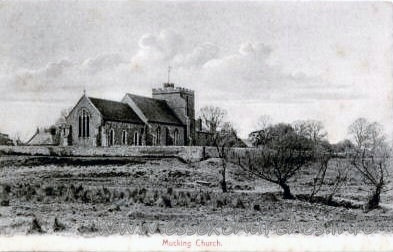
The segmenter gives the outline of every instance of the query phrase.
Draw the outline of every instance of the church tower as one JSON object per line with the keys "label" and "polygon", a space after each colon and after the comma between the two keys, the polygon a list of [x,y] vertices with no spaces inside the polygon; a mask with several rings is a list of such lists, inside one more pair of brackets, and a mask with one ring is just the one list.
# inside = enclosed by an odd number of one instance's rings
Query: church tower
{"label": "church tower", "polygon": [[192,90],[180,87],[175,87],[173,83],[166,82],[168,83],[164,83],[162,88],[152,89],[152,98],[157,99],[165,100],[170,107],[181,121],[181,122],[187,126],[186,131],[186,144],[190,145],[194,144],[195,140],[195,106],[194,91]]}

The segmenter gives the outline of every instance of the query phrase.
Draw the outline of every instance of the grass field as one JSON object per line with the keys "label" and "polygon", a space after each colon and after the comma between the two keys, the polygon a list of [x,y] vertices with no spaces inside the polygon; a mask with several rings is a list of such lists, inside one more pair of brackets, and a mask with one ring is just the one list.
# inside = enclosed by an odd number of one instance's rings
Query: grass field
{"label": "grass field", "polygon": [[[101,227],[95,223],[111,220],[154,221],[165,223],[172,221],[188,221],[196,224],[204,221],[243,222],[251,222],[260,221],[272,223],[286,222],[293,219],[301,223],[319,222],[324,224],[334,222],[343,222],[351,224],[361,221],[392,230],[393,224],[392,196],[387,192],[382,195],[380,208],[366,213],[361,208],[367,197],[367,189],[354,171],[348,184],[335,196],[335,202],[350,202],[350,207],[335,207],[320,203],[310,203],[300,197],[311,192],[311,182],[315,171],[312,167],[303,170],[290,181],[292,192],[299,197],[294,200],[281,200],[281,190],[277,185],[255,178],[235,164],[228,164],[227,176],[230,192],[224,194],[220,190],[220,159],[211,159],[189,164],[174,158],[159,159],[111,158],[70,158],[11,156],[1,156],[0,161],[0,181],[2,191],[3,205],[0,209],[0,234],[59,233],[93,234],[99,232]],[[322,197],[328,193],[329,187],[325,186],[318,196]],[[345,162],[341,160],[335,160],[329,165],[335,165],[334,162]],[[327,174],[334,180],[334,174]]]}

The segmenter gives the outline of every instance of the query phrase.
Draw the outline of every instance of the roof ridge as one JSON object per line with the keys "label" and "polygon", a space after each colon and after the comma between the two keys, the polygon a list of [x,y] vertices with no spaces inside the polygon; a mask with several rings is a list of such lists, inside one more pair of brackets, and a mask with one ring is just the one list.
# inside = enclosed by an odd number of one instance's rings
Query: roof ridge
{"label": "roof ridge", "polygon": [[134,96],[136,97],[148,99],[156,101],[162,101],[166,102],[165,100],[161,99],[154,98],[146,96],[138,95],[130,93],[125,93],[128,95]]}
{"label": "roof ridge", "polygon": [[94,99],[103,101],[114,102],[119,103],[126,104],[126,103],[119,101],[117,101],[106,99],[101,98],[91,97],[90,96],[86,98],[90,99]]}

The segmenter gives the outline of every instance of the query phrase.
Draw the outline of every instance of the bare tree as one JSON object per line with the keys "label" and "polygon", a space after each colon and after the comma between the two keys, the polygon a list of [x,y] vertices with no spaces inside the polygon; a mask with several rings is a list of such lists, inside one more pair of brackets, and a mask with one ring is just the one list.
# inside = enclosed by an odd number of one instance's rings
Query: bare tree
{"label": "bare tree", "polygon": [[325,183],[326,172],[327,172],[329,166],[328,165],[332,157],[333,151],[330,144],[326,141],[322,141],[324,142],[318,142],[314,147],[315,158],[316,164],[318,168],[317,172],[312,182],[312,190],[310,194],[309,199],[311,201],[313,201],[314,196],[317,194]]}
{"label": "bare tree", "polygon": [[335,160],[334,164],[332,164],[332,168],[334,176],[329,179],[328,179],[327,183],[329,186],[329,194],[328,194],[326,199],[328,203],[332,203],[334,195],[340,191],[343,186],[347,183],[349,174],[349,169],[347,163],[346,164],[344,160]]}
{"label": "bare tree", "polygon": [[371,128],[371,124],[364,118],[359,118],[353,122],[348,128],[348,132],[357,148],[367,148],[370,143],[371,139],[371,131],[370,133]]}
{"label": "bare tree", "polygon": [[377,208],[380,202],[380,195],[386,185],[386,181],[388,174],[388,167],[390,155],[390,149],[387,143],[384,135],[382,126],[375,122],[371,123],[363,118],[359,118],[349,126],[348,131],[355,143],[356,147],[351,153],[348,153],[352,166],[361,174],[364,182],[372,188],[370,196],[366,206],[367,210],[371,210]]}
{"label": "bare tree", "polygon": [[325,130],[322,122],[321,121],[311,120],[298,120],[300,121],[296,121],[293,123],[293,127],[296,133],[305,137],[315,142],[324,140],[326,138],[327,134],[326,130]]}
{"label": "bare tree", "polygon": [[215,146],[220,159],[221,159],[222,164],[222,168],[220,172],[221,174],[221,178],[220,185],[223,192],[228,192],[227,184],[226,179],[226,171],[229,157],[228,155],[229,149],[235,145],[236,145],[238,139],[237,137],[237,133],[233,126],[230,122],[223,122],[220,131],[215,132],[214,137],[214,146]]}
{"label": "bare tree", "polygon": [[270,182],[277,184],[283,189],[283,199],[293,199],[294,197],[291,192],[288,183],[289,179],[293,177],[302,168],[311,164],[315,159],[314,154],[313,142],[303,136],[296,134],[291,125],[285,124],[278,124],[269,127],[264,131],[265,133],[261,138],[259,143],[262,147],[258,153],[251,158],[248,163],[248,170],[250,173]]}
{"label": "bare tree", "polygon": [[228,149],[234,145],[237,140],[237,136],[236,131],[233,126],[230,122],[225,122],[224,119],[227,113],[226,111],[218,107],[210,106],[206,106],[200,109],[200,115],[202,119],[204,124],[209,130],[212,135],[212,143],[216,148],[222,165],[222,169],[220,170],[221,176],[220,186],[223,192],[227,192],[226,171],[228,159]]}
{"label": "bare tree", "polygon": [[202,120],[204,124],[209,130],[209,132],[214,133],[216,133],[220,127],[226,115],[226,111],[218,107],[210,106],[205,106],[200,109],[200,115]]}
{"label": "bare tree", "polygon": [[55,124],[57,126],[59,126],[65,123],[66,123],[66,119],[69,113],[71,112],[72,108],[71,106],[70,108],[62,109],[60,113],[60,115]]}
{"label": "bare tree", "polygon": [[268,115],[263,115],[259,117],[256,123],[256,130],[263,130],[267,128],[272,125],[273,121],[272,117]]}

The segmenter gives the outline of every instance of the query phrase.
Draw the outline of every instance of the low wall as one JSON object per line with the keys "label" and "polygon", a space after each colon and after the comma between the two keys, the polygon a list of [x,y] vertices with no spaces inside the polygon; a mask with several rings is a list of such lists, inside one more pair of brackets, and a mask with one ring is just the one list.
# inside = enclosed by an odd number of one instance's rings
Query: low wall
{"label": "low wall", "polygon": [[[97,157],[178,157],[188,162],[192,162],[202,160],[208,158],[213,158],[218,157],[218,153],[216,147],[188,146],[129,146],[107,147],[74,147],[70,146],[66,147],[54,146],[0,146],[0,155],[17,155],[62,156],[66,157],[68,156]],[[234,156],[245,154],[247,152],[252,152],[256,150],[255,148],[232,148],[229,153],[229,155]]]}
{"label": "low wall", "polygon": [[61,156],[65,156],[102,157],[178,157],[186,161],[192,162],[200,160],[206,157],[217,157],[213,150],[206,151],[206,149],[210,149],[212,147],[206,147],[204,152],[204,147],[196,146],[130,146],[108,147],[71,147],[49,146],[0,146],[0,155],[16,155]]}

